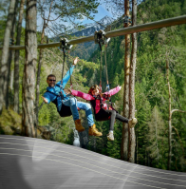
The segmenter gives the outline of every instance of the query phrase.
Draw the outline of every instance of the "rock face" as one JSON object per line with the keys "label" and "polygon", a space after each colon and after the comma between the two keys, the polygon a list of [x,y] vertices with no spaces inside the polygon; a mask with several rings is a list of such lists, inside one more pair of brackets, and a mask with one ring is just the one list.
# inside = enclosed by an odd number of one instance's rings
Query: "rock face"
{"label": "rock face", "polygon": [[93,35],[96,30],[98,31],[100,30],[104,30],[107,25],[111,24],[111,23],[115,20],[107,16],[103,17],[100,21],[97,22],[99,23],[88,24],[84,25],[85,27],[86,28],[80,31],[74,31],[70,34],[73,35],[77,36],[75,37],[85,36],[89,36]]}

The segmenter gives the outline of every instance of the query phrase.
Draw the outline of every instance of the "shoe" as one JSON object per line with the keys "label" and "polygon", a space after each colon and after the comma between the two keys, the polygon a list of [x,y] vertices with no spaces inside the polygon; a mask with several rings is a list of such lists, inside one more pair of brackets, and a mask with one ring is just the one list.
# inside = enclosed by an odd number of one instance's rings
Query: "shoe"
{"label": "shoe", "polygon": [[81,125],[81,121],[82,120],[78,119],[73,122],[75,122],[76,130],[79,132],[81,132],[85,130],[85,128]]}
{"label": "shoe", "polygon": [[107,139],[110,141],[114,141],[114,137],[113,132],[109,132],[108,136],[107,134]]}
{"label": "shoe", "polygon": [[92,136],[102,136],[102,133],[100,132],[96,129],[96,125],[94,124],[90,127],[89,128],[89,135]]}
{"label": "shoe", "polygon": [[130,128],[133,128],[137,123],[137,119],[135,118],[133,118],[129,120],[128,124]]}

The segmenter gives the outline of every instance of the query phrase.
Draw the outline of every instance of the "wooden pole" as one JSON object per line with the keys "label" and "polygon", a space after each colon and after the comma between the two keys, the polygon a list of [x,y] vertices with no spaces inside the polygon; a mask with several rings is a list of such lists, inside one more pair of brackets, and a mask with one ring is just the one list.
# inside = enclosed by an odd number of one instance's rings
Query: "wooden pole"
{"label": "wooden pole", "polygon": [[[186,15],[182,15],[184,16],[175,17],[158,21],[153,22],[145,24],[120,29],[107,32],[106,31],[106,36],[109,37],[115,37],[124,35],[134,33],[156,29],[164,27],[174,26],[175,25],[186,24]],[[82,43],[95,40],[94,39],[94,36],[90,36],[86,37],[83,37],[78,39],[70,40],[69,43],[73,45],[76,44]],[[60,45],[59,41],[58,43],[40,44],[39,43],[38,48],[45,48],[56,47],[60,46]],[[14,50],[18,50],[25,49],[25,46],[10,46],[9,49]],[[0,51],[2,48],[3,47],[0,47]]]}

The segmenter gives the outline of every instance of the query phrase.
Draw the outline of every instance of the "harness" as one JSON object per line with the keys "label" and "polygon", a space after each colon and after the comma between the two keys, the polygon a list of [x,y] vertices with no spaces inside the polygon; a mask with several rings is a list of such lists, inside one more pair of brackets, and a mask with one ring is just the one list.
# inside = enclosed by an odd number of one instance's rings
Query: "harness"
{"label": "harness", "polygon": [[[60,91],[58,94],[57,94],[53,92],[47,90],[46,92],[50,93],[56,96],[57,98],[53,101],[51,102],[54,103],[56,105],[58,113],[59,113],[61,117],[67,117],[72,115],[72,113],[69,106],[65,106],[63,103],[62,106],[60,110],[58,108],[57,99],[59,98],[64,99],[64,97]],[[65,96],[71,96],[69,95],[71,94],[67,95]]]}
{"label": "harness", "polygon": [[[100,95],[96,95],[98,96],[92,96],[96,99],[94,100],[100,100],[100,108],[104,107],[103,106],[102,99]],[[110,96],[105,94],[104,93],[102,97],[106,99],[106,100],[110,100]],[[112,102],[111,105],[112,109],[114,109],[112,106]]]}
{"label": "harness", "polygon": [[[110,40],[111,39],[107,37],[105,32],[102,30],[98,31],[95,31],[94,37],[95,43],[99,44],[101,56],[100,67],[100,88],[101,90],[99,91],[102,91],[102,64],[103,60],[102,55],[103,51],[104,51],[105,59],[105,64],[106,70],[105,68],[106,74],[106,91],[109,91],[110,89],[109,81],[108,76],[107,59],[107,47]],[[103,97],[109,101],[109,102],[108,106],[112,108],[113,109],[114,109],[112,104],[111,97],[109,95],[105,95],[105,97]],[[102,49],[102,45],[105,45],[105,49],[103,50]]]}

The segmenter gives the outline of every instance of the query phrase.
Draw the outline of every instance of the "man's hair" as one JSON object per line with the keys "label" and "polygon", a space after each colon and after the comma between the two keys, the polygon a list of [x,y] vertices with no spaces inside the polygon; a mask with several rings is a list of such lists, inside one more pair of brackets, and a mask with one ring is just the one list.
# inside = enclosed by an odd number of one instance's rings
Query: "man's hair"
{"label": "man's hair", "polygon": [[55,77],[55,78],[57,77],[53,74],[49,74],[47,77],[47,81],[49,77]]}

